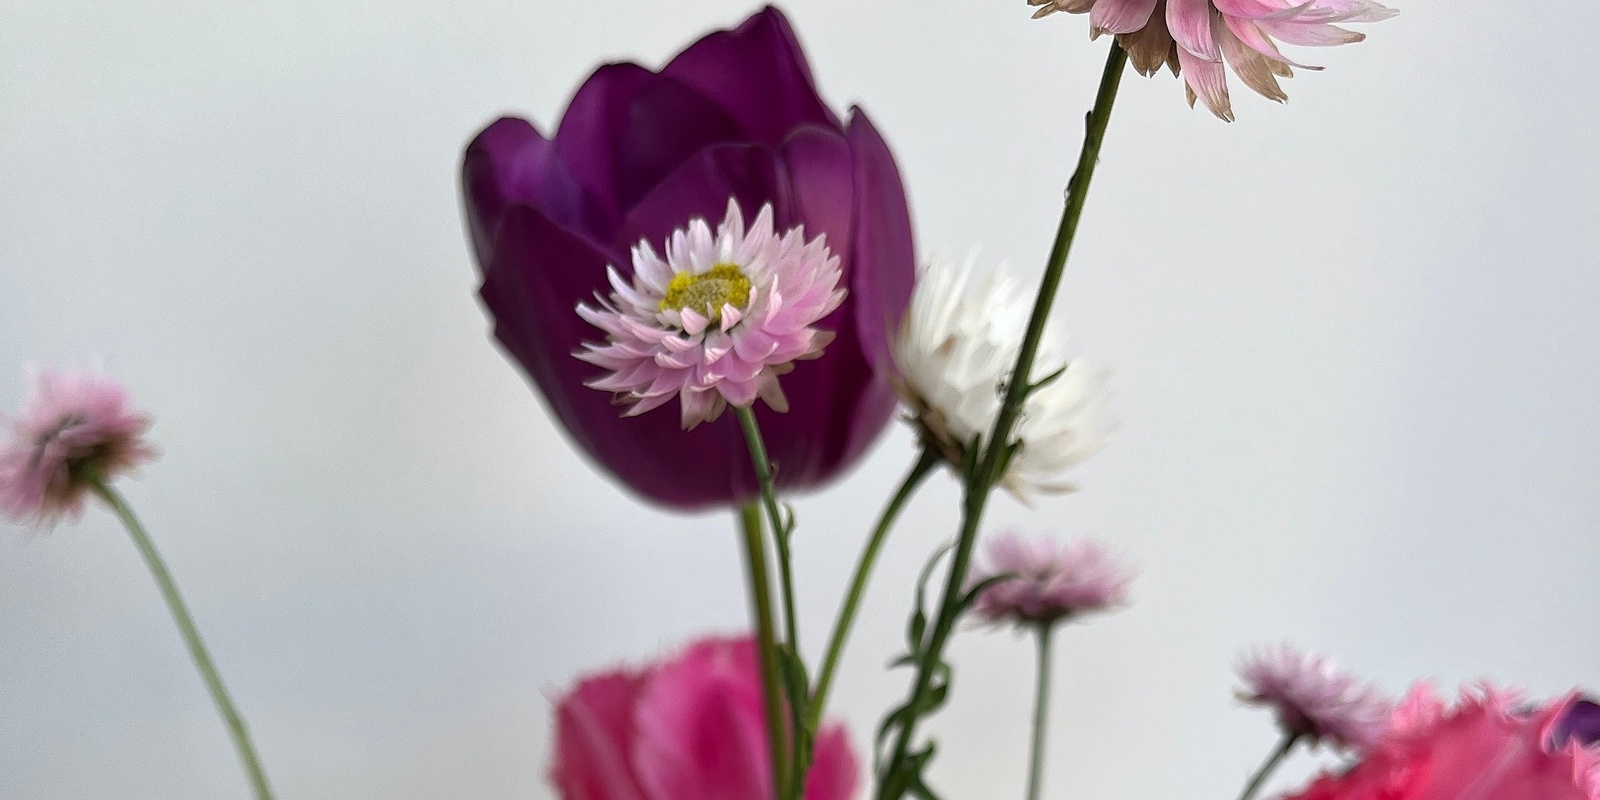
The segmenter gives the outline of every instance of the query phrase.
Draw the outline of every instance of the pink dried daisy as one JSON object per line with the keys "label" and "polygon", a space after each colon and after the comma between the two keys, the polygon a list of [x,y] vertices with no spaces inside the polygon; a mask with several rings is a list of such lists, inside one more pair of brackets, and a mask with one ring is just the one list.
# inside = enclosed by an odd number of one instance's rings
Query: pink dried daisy
{"label": "pink dried daisy", "polygon": [[112,378],[92,372],[41,370],[32,372],[32,386],[21,413],[9,421],[10,437],[0,448],[0,511],[13,520],[49,526],[63,517],[74,519],[81,514],[85,495],[92,491],[94,479],[108,481],[153,458],[156,452],[141,439],[151,423],[148,417],[132,409],[125,388]]}
{"label": "pink dried daisy", "polygon": [[1028,538],[1012,530],[996,535],[985,547],[986,564],[974,571],[973,584],[994,576],[1010,574],[1014,577],[1001,580],[986,588],[976,601],[975,610],[986,621],[997,623],[1009,621],[1019,624],[1049,624],[1124,604],[1134,573],[1104,545],[1088,539],[1061,544],[1048,537]]}
{"label": "pink dried daisy", "polygon": [[1243,702],[1271,707],[1286,735],[1307,738],[1312,745],[1324,741],[1336,747],[1364,750],[1376,744],[1388,730],[1393,704],[1377,687],[1362,683],[1322,656],[1303,652],[1286,644],[1254,651],[1241,660],[1237,670],[1244,687],[1238,694]]}
{"label": "pink dried daisy", "polygon": [[685,430],[718,418],[727,404],[749,408],[758,397],[777,412],[789,406],[777,379],[792,370],[794,361],[818,358],[835,333],[813,327],[844,301],[839,258],[831,253],[822,234],[808,241],[801,225],[779,234],[774,230],[772,206],[764,205],[747,231],[739,204],[730,198],[725,218],[714,234],[705,220],[697,218],[668,237],[663,258],[644,240],[632,250],[633,272],[631,283],[614,268],[607,268],[613,291],[609,298],[597,297],[598,307],[579,304],[579,316],[608,334],[605,343],[587,343],[575,356],[608,371],[585,385],[616,394],[618,403],[630,405],[624,416],[639,415],[679,397]]}
{"label": "pink dried daisy", "polygon": [[1339,23],[1366,23],[1382,21],[1399,12],[1370,0],[1027,0],[1031,6],[1039,6],[1036,17],[1059,11],[1090,14],[1091,37],[1114,34],[1138,72],[1151,76],[1164,65],[1183,78],[1191,108],[1198,97],[1218,118],[1233,121],[1224,63],[1250,88],[1263,96],[1282,103],[1287,97],[1277,79],[1292,77],[1294,67],[1316,71],[1322,68],[1298,63],[1281,54],[1278,43],[1308,46],[1334,46],[1362,41],[1366,35],[1339,27]]}

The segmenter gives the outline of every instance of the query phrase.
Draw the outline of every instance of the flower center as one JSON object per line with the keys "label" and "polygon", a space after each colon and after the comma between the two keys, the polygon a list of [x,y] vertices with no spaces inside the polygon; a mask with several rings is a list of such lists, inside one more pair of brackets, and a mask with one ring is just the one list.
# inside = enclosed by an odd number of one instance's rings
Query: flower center
{"label": "flower center", "polygon": [[718,263],[705,273],[697,274],[686,272],[676,274],[669,283],[665,295],[658,305],[659,310],[690,310],[704,314],[712,323],[721,322],[721,309],[725,304],[741,309],[748,303],[752,284],[736,263]]}

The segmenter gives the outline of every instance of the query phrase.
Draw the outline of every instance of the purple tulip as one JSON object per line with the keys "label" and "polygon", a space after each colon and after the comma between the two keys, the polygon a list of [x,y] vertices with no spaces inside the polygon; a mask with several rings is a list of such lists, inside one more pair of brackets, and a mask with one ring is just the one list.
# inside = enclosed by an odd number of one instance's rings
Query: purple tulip
{"label": "purple tulip", "polygon": [[781,488],[792,490],[820,486],[854,464],[889,421],[896,403],[885,377],[890,366],[888,340],[909,300],[915,269],[910,217],[900,176],[890,150],[864,112],[853,107],[847,126],[820,100],[799,44],[784,15],[769,6],[731,31],[715,31],[684,50],[658,73],[629,62],[601,65],[578,90],[552,138],[546,139],[526,120],[505,117],[486,127],[466,149],[462,175],[466,222],[483,277],[480,296],[495,320],[495,336],[538,386],[550,408],[583,450],[620,481],[649,500],[680,509],[733,505],[754,497],[758,489],[740,431],[731,415],[685,433],[674,410],[654,411],[626,420],[609,395],[582,385],[599,370],[573,356],[582,342],[602,335],[575,314],[575,305],[607,290],[607,265],[631,277],[630,247],[644,238],[660,251],[667,234],[694,219],[720,220],[731,196],[746,210],[772,203],[779,230],[803,224],[809,237],[822,232],[841,263],[848,299],[817,326],[838,334],[820,359],[801,363],[781,380],[792,409],[784,415],[757,410]]}

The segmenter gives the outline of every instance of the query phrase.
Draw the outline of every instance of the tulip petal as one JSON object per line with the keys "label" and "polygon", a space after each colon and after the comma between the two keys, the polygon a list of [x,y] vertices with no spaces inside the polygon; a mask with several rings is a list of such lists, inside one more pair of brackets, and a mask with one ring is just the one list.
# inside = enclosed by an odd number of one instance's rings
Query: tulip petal
{"label": "tulip petal", "polygon": [[463,157],[462,174],[467,225],[481,264],[488,262],[487,252],[492,246],[492,236],[506,207],[517,202],[538,207],[557,224],[588,232],[602,226],[603,215],[596,203],[573,178],[551,144],[526,119],[500,118],[484,129],[468,146]]}
{"label": "tulip petal", "polygon": [[805,800],[849,800],[853,797],[859,777],[857,762],[844,725],[832,725],[822,729],[815,742],[812,768],[806,777]]}
{"label": "tulip petal", "polygon": [[664,68],[661,74],[683,82],[720,106],[740,124],[748,138],[776,147],[797,125],[814,124],[840,129],[839,119],[820,100],[803,51],[783,13],[769,6],[746,20],[735,30],[714,32],[689,47]]}
{"label": "tulip petal", "polygon": [[[600,66],[584,82],[569,103],[554,137],[556,151],[577,180],[606,212],[609,223],[614,226],[622,211],[615,194],[617,153],[633,102],[644,85],[655,77],[651,71],[632,63],[615,63]],[[608,232],[596,235],[602,240],[610,237]]]}
{"label": "tulip petal", "polygon": [[569,800],[644,800],[645,796],[633,775],[630,754],[632,747],[633,709],[644,681],[643,677],[622,670],[586,679],[560,703],[556,713],[556,730],[550,777],[560,796]]}
{"label": "tulip petal", "polygon": [[[622,208],[631,207],[662,180],[708,146],[742,139],[738,124],[716,104],[685,84],[667,77],[658,77],[643,87],[630,106],[626,124],[622,132],[615,178],[616,199]],[[719,214],[707,219],[719,219]]]}
{"label": "tulip petal", "polygon": [[771,796],[770,757],[765,737],[764,712],[753,643],[749,638],[736,640],[709,640],[697,644],[681,657],[657,669],[640,697],[635,716],[637,731],[634,766],[641,783],[652,788],[652,800],[747,800]]}
{"label": "tulip petal", "polygon": [[856,263],[873,265],[848,271],[849,290],[853,293],[865,351],[873,364],[886,368],[891,365],[890,341],[910,300],[916,268],[911,216],[901,177],[894,156],[864,110],[853,108],[847,134],[855,162],[856,225],[854,255]]}

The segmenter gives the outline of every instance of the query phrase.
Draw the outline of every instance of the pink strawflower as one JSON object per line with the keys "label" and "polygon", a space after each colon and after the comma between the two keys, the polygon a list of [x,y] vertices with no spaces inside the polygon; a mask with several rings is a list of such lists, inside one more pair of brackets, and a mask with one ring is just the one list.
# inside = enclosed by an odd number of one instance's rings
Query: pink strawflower
{"label": "pink strawflower", "polygon": [[156,452],[141,439],[151,423],[148,417],[131,409],[125,387],[110,377],[86,371],[40,370],[32,372],[32,386],[20,414],[9,420],[10,438],[0,446],[0,510],[10,519],[49,526],[63,517],[75,519],[81,514],[85,496],[92,490],[91,477],[109,481],[153,458]]}
{"label": "pink strawflower", "polygon": [[1324,774],[1291,800],[1600,800],[1600,754],[1583,740],[1565,733],[1566,719],[1583,705],[1575,694],[1529,710],[1514,693],[1484,688],[1475,693],[1464,692],[1454,708],[1437,697],[1429,685],[1421,684],[1397,710],[1390,733],[1358,763],[1340,774]]}
{"label": "pink strawflower", "polygon": [[1041,6],[1035,17],[1059,11],[1090,14],[1091,37],[1109,33],[1128,51],[1129,59],[1141,74],[1152,75],[1164,65],[1183,77],[1191,107],[1198,96],[1219,119],[1233,120],[1224,66],[1225,61],[1248,87],[1267,98],[1281,102],[1288,99],[1277,79],[1292,77],[1292,68],[1321,70],[1286,58],[1278,48],[1278,42],[1308,46],[1332,46],[1362,41],[1366,35],[1339,27],[1336,23],[1364,23],[1385,20],[1399,12],[1369,0],[1029,0],[1030,5]]}
{"label": "pink strawflower", "polygon": [[1010,621],[1019,624],[1050,624],[1063,619],[1107,609],[1124,604],[1134,573],[1104,546],[1092,540],[1082,540],[1061,544],[1048,537],[1028,538],[1013,530],[996,535],[986,546],[986,563],[974,571],[972,583],[1008,573],[1015,577],[1001,580],[985,589],[975,603],[975,611],[987,621],[996,623]]}
{"label": "pink strawflower", "polygon": [[727,404],[748,408],[759,397],[776,411],[787,411],[788,404],[776,378],[792,370],[794,361],[819,357],[835,333],[812,327],[844,301],[839,258],[831,253],[822,235],[807,242],[802,225],[776,234],[771,204],[764,205],[747,232],[739,205],[730,198],[725,218],[714,235],[705,220],[696,218],[668,238],[663,260],[645,240],[634,247],[631,283],[613,267],[608,270],[613,292],[609,298],[597,298],[599,308],[579,304],[579,316],[607,333],[606,343],[587,343],[575,356],[609,371],[585,385],[617,394],[618,403],[632,404],[625,416],[642,414],[679,396],[685,430],[718,417]]}
{"label": "pink strawflower", "polygon": [[1388,729],[1393,704],[1377,687],[1363,683],[1322,656],[1303,652],[1285,644],[1254,651],[1241,660],[1236,670],[1244,686],[1239,695],[1244,702],[1272,708],[1281,727],[1288,733],[1306,738],[1313,744],[1325,742],[1337,747],[1361,750],[1374,745]]}
{"label": "pink strawflower", "polygon": [[[772,800],[773,790],[759,670],[752,638],[706,638],[693,643],[680,656],[637,670],[622,669],[585,678],[559,702],[551,778],[562,800]],[[805,800],[851,800],[859,771],[843,724],[823,726],[815,741],[814,762],[806,781]]]}

